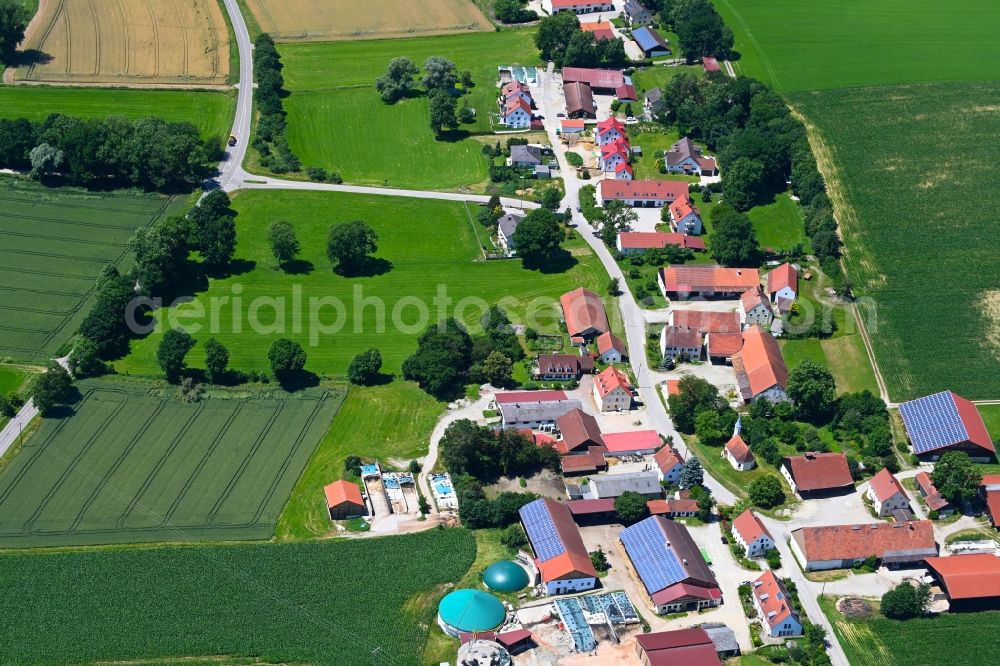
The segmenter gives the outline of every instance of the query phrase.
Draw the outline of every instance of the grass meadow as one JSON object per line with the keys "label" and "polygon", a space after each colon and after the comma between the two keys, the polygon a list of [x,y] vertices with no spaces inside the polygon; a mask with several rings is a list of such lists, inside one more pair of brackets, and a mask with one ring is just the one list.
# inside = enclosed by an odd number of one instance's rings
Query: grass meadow
{"label": "grass meadow", "polygon": [[0,396],[5,396],[20,389],[27,377],[27,372],[20,368],[12,366],[0,366]]}
{"label": "grass meadow", "polygon": [[1000,285],[995,268],[1000,249],[993,211],[1000,205],[1000,195],[995,176],[995,138],[1000,129],[1000,83],[954,83],[868,88],[795,94],[791,101],[811,121],[846,244],[846,263],[855,294],[874,300],[876,316],[867,318],[873,344],[893,400],[910,399],[949,388],[970,398],[996,398],[1000,393]]}
{"label": "grass meadow", "polygon": [[876,4],[866,0],[714,0],[714,4],[736,36],[735,49],[743,56],[734,63],[738,71],[770,83],[783,92],[906,83],[986,80],[996,78],[995,62],[1000,58],[1000,4],[989,0],[967,0],[955,3],[943,3],[938,0],[880,0]]}
{"label": "grass meadow", "polygon": [[291,396],[280,392],[231,398],[209,397],[194,405],[149,393],[149,386],[118,384],[90,380],[77,385],[83,395],[75,405],[44,420],[40,429],[0,473],[0,548],[168,541],[172,542],[271,538],[279,514],[292,488],[343,399],[339,393],[313,390]]}
{"label": "grass meadow", "polygon": [[350,540],[326,540],[289,544],[253,544],[0,554],[0,636],[5,664],[165,663],[244,663],[243,658],[259,658],[263,663],[310,664],[317,666],[369,666],[373,663],[412,666],[420,665],[428,631],[446,583],[460,579],[469,570],[478,550],[472,533],[464,529],[448,529],[403,536]]}
{"label": "grass meadow", "polygon": [[[487,166],[479,143],[463,135],[468,132],[490,132],[489,115],[496,111],[497,66],[503,64],[539,65],[531,29],[515,31],[392,40],[280,45],[286,87],[290,94],[284,102],[288,117],[287,137],[292,148],[305,165],[337,170],[347,182],[424,189],[453,189],[483,184],[487,176]],[[457,102],[460,108],[464,101],[477,110],[477,121],[445,139],[436,140],[430,128],[427,100],[423,97],[404,99],[391,106],[383,103],[373,85],[393,57],[407,56],[420,67],[428,56],[441,55],[455,62],[459,70],[471,70],[476,85]]]}
{"label": "grass meadow", "polygon": [[959,663],[971,666],[990,666],[1000,660],[1000,651],[995,640],[995,628],[1000,619],[1000,612],[994,611],[963,613],[944,613],[934,617],[901,621],[891,620],[879,615],[866,620],[849,620],[836,609],[833,597],[820,597],[820,604],[831,623],[849,662],[853,666],[921,666],[938,663]]}
{"label": "grass meadow", "polygon": [[[343,375],[350,360],[360,352],[376,346],[384,358],[383,372],[399,373],[403,360],[415,350],[417,336],[428,326],[425,316],[456,316],[468,325],[477,324],[484,308],[499,303],[517,323],[532,317],[536,327],[554,327],[561,316],[557,298],[580,285],[604,293],[608,278],[601,264],[580,238],[566,244],[574,256],[550,272],[525,270],[519,260],[480,262],[480,227],[470,219],[476,207],[454,202],[322,192],[247,191],[233,198],[237,216],[237,258],[245,271],[222,279],[211,279],[194,304],[161,312],[161,320],[200,308],[210,314],[213,299],[240,297],[239,310],[234,302],[218,301],[218,332],[211,332],[211,319],[178,319],[181,324],[203,323],[202,329],[190,331],[200,343],[212,335],[229,348],[232,368],[270,372],[266,351],[273,340],[284,335],[300,342],[308,354],[306,369],[318,375]],[[347,278],[334,273],[326,256],[326,238],[332,224],[363,219],[377,231],[379,247],[370,276]],[[291,222],[302,245],[301,259],[292,274],[278,269],[266,240],[266,227],[279,219]],[[154,357],[162,334],[156,332],[134,343],[130,354],[115,364],[119,372],[155,376],[162,375]],[[344,304],[342,317],[334,306],[312,308],[325,330],[310,325],[309,304],[313,298],[334,297]],[[188,355],[189,366],[201,367],[203,355],[200,345]],[[253,301],[259,298],[258,324],[255,330],[249,317]],[[303,304],[300,323],[294,316],[296,298]],[[434,303],[441,288],[452,303]]]}
{"label": "grass meadow", "polygon": [[235,97],[228,92],[161,90],[0,85],[0,118],[17,118],[24,117],[34,121],[42,121],[53,113],[86,118],[102,118],[110,114],[123,115],[132,118],[159,116],[174,122],[190,122],[196,126],[204,138],[225,138],[229,134],[235,108]]}
{"label": "grass meadow", "polygon": [[1000,405],[979,405],[978,409],[986,425],[989,432],[994,440],[1000,440]]}
{"label": "grass meadow", "polygon": [[35,363],[43,363],[53,356],[75,331],[88,311],[89,299],[97,276],[107,264],[124,265],[127,261],[127,243],[134,231],[173,211],[184,200],[163,196],[132,193],[94,193],[70,188],[48,189],[8,177],[0,180],[0,303],[0,355]]}

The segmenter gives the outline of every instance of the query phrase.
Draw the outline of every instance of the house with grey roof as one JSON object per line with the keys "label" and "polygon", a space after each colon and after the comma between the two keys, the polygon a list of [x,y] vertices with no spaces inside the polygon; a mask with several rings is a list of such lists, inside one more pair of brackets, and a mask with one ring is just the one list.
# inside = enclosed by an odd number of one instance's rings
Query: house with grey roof
{"label": "house with grey roof", "polygon": [[510,165],[516,167],[533,168],[543,163],[541,147],[536,145],[516,145],[511,147],[510,152]]}
{"label": "house with grey roof", "polygon": [[657,472],[653,470],[615,474],[605,474],[592,476],[580,483],[580,492],[583,499],[593,499],[616,498],[628,491],[636,492],[649,498],[657,498],[663,495]]}
{"label": "house with grey roof", "polygon": [[524,215],[513,213],[507,213],[498,220],[498,243],[503,250],[509,255],[514,254],[515,250],[513,236],[519,223],[524,219]]}
{"label": "house with grey roof", "polygon": [[573,410],[582,408],[580,401],[575,399],[566,399],[552,401],[530,402],[499,403],[498,408],[501,414],[501,427],[506,428],[553,429],[558,418]]}
{"label": "house with grey roof", "polygon": [[661,105],[663,96],[662,89],[660,88],[653,88],[645,93],[644,98],[644,109],[650,113],[656,113]]}
{"label": "house with grey roof", "polygon": [[624,4],[623,13],[630,27],[634,28],[648,25],[652,20],[652,13],[639,3],[633,0],[629,0]]}

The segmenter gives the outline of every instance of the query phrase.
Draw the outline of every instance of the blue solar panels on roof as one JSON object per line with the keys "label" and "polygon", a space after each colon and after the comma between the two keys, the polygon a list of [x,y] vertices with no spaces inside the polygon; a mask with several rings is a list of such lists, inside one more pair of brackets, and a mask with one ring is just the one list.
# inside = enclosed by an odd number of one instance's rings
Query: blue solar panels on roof
{"label": "blue solar panels on roof", "polygon": [[633,38],[643,51],[651,51],[657,49],[668,49],[665,41],[654,31],[647,27],[641,27],[632,32]]}
{"label": "blue solar panels on roof", "polygon": [[900,404],[900,413],[916,454],[921,454],[968,440],[970,436],[961,418],[952,393],[947,391]]}
{"label": "blue solar panels on roof", "polygon": [[668,545],[666,536],[660,528],[656,517],[650,517],[623,530],[620,536],[631,560],[650,595],[655,593],[687,578],[687,574],[681,565],[676,555]]}
{"label": "blue solar panels on roof", "polygon": [[528,537],[538,559],[544,562],[565,552],[565,547],[556,529],[544,500],[539,499],[529,503],[520,509],[520,515]]}

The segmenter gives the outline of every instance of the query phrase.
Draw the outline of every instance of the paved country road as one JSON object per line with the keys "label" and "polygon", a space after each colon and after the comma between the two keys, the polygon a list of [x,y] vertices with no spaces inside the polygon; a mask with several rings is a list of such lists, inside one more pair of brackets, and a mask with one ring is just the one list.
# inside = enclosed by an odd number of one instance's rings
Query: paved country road
{"label": "paved country road", "polygon": [[20,411],[8,422],[0,433],[0,457],[2,457],[8,450],[19,438],[23,430],[34,417],[39,413],[35,407],[32,399],[29,399],[22,407]]}

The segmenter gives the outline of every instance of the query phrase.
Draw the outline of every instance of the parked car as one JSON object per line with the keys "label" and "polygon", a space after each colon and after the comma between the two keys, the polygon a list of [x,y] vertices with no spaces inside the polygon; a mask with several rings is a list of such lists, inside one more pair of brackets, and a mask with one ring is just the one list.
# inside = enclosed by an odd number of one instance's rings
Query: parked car
{"label": "parked car", "polygon": [[631,116],[626,118],[626,121],[625,119],[626,124],[636,124],[639,122],[637,118]]}
{"label": "parked car", "polygon": [[560,112],[556,114],[558,118],[565,118],[567,114]]}
{"label": "parked car", "polygon": [[234,135],[230,135],[229,139],[228,140],[228,144],[229,146],[233,146],[237,145],[237,139]]}

